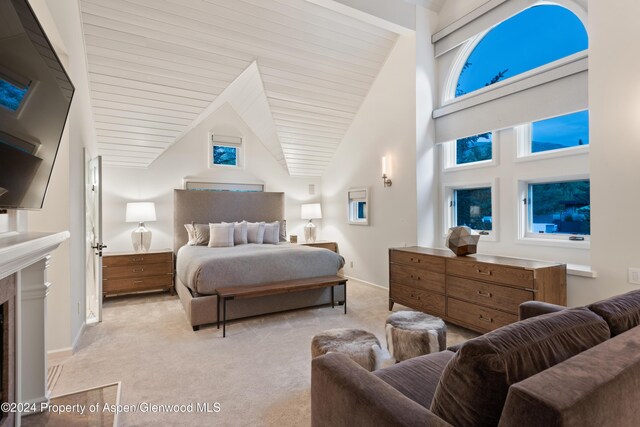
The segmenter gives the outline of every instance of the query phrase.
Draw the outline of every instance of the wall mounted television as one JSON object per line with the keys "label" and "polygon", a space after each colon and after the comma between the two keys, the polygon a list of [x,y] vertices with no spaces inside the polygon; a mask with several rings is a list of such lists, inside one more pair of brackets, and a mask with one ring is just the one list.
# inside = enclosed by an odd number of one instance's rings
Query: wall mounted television
{"label": "wall mounted television", "polygon": [[0,209],[38,209],[42,207],[74,92],[74,87],[27,0],[0,0]]}

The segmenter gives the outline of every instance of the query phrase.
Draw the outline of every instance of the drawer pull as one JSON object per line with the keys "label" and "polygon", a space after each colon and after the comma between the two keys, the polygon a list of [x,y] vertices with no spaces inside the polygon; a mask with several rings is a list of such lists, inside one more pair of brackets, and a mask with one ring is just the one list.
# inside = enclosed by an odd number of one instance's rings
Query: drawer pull
{"label": "drawer pull", "polygon": [[484,271],[480,269],[477,269],[477,273],[482,275],[486,275],[490,276],[492,275],[492,271],[490,270]]}
{"label": "drawer pull", "polygon": [[415,299],[420,300],[420,296],[413,293],[410,294],[411,298]]}
{"label": "drawer pull", "polygon": [[144,268],[140,268],[138,269],[134,268],[133,271],[135,273],[144,272]]}
{"label": "drawer pull", "polygon": [[420,261],[422,260],[418,258],[414,258],[412,257],[410,258],[411,262],[418,263],[422,262]]}
{"label": "drawer pull", "polygon": [[478,316],[479,320],[489,323],[493,323],[493,319],[491,318],[486,318],[481,315]]}
{"label": "drawer pull", "polygon": [[412,273],[410,276],[411,279],[416,280],[421,280],[420,276],[414,276]]}
{"label": "drawer pull", "polygon": [[144,259],[144,257],[139,257],[141,258],[132,258],[132,262],[136,262],[143,261]]}
{"label": "drawer pull", "polygon": [[488,292],[486,293],[485,293],[480,290],[478,290],[477,293],[480,296],[490,298],[492,297],[492,294]]}

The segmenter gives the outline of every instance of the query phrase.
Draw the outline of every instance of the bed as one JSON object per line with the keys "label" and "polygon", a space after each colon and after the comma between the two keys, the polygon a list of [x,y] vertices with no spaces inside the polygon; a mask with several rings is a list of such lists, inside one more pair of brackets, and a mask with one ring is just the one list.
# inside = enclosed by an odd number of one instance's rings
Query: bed
{"label": "bed", "polygon": [[[345,263],[342,257],[329,250],[287,243],[273,244],[248,244],[225,248],[211,248],[204,246],[186,246],[188,238],[183,224],[198,223],[230,222],[244,220],[252,222],[263,221],[267,222],[280,221],[284,218],[284,193],[260,192],[251,193],[199,191],[195,190],[174,190],[174,251],[176,255],[176,271],[175,286],[184,308],[188,319],[194,330],[198,330],[200,326],[216,322],[218,306],[217,288],[229,286],[251,285],[296,279],[307,279],[336,274]],[[300,292],[231,301],[227,307],[227,319],[234,319],[300,308],[331,304],[330,289],[314,289]],[[339,286],[335,293],[336,303],[344,300],[343,289]]]}

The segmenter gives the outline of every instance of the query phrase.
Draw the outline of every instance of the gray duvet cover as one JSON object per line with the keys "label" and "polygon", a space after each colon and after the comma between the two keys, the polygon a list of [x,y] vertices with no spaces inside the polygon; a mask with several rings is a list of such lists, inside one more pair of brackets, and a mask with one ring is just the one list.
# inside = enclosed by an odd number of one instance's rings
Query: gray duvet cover
{"label": "gray duvet cover", "polygon": [[206,295],[215,294],[217,288],[228,286],[249,285],[315,277],[334,275],[344,266],[344,258],[330,250],[288,243],[281,243],[276,245],[266,244],[247,244],[222,248],[211,248],[204,246],[183,246],[177,251],[176,272],[180,280],[197,294]]}

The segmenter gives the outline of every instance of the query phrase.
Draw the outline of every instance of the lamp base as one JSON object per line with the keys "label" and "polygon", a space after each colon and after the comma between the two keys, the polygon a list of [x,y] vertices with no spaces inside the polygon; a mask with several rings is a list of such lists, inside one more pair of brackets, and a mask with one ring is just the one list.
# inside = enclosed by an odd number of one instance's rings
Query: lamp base
{"label": "lamp base", "polygon": [[306,243],[314,243],[316,240],[316,228],[315,224],[313,224],[311,220],[305,225],[304,230],[304,234]]}
{"label": "lamp base", "polygon": [[149,252],[150,246],[152,235],[151,231],[147,229],[143,223],[139,223],[139,227],[134,230],[131,234],[133,247],[135,252]]}

